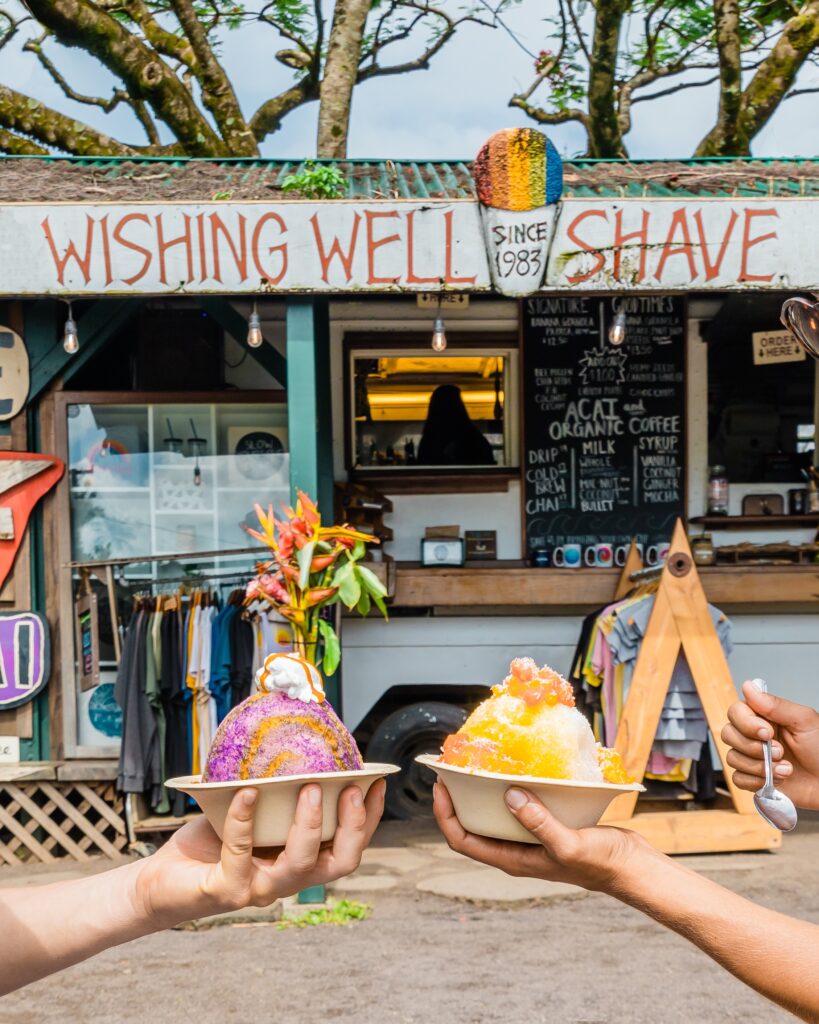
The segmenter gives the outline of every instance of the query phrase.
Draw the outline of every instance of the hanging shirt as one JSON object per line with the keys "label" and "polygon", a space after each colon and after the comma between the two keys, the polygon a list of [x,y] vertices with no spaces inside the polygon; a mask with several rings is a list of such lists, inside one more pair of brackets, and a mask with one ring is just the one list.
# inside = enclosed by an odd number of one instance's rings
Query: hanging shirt
{"label": "hanging shirt", "polygon": [[147,617],[147,627],[144,632],[145,648],[145,693],[155,717],[157,730],[156,746],[159,759],[159,785],[154,787],[151,794],[151,806],[155,813],[164,814],[170,810],[170,803],[164,783],[167,777],[166,772],[166,721],[161,693],[155,653],[154,628],[155,622],[160,616],[155,613]]}
{"label": "hanging shirt", "polygon": [[[699,758],[708,735],[708,728],[701,702],[684,653],[681,650],[672,672],[652,752],[665,758],[678,760]],[[624,700],[627,696],[642,641],[647,630],[654,604],[654,594],[641,599],[619,614],[606,639],[615,664],[623,664],[625,668],[623,684]],[[730,621],[719,609],[709,605],[709,613],[727,658],[731,650]],[[650,770],[655,771],[660,767],[659,762],[649,764]]]}
{"label": "hanging shirt", "polygon": [[237,606],[229,604],[215,616],[212,624],[211,653],[210,688],[216,708],[217,721],[221,721],[231,708],[231,689],[230,685],[232,652],[231,643],[231,622],[238,613]]}
{"label": "hanging shirt", "polygon": [[161,767],[156,716],[145,691],[146,669],[146,614],[140,611],[133,617],[127,630],[114,690],[115,698],[123,713],[122,738],[117,783],[119,791],[125,793],[147,793],[155,798],[162,784]]}

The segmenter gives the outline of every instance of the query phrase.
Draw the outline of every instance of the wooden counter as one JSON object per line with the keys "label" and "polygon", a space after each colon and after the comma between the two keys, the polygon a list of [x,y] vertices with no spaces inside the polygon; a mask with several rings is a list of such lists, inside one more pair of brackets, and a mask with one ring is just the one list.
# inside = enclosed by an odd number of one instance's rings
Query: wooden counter
{"label": "wooden counter", "polygon": [[[531,607],[576,609],[597,607],[611,600],[618,580],[618,570],[600,569],[533,569],[512,563],[454,568],[426,568],[413,563],[397,563],[394,607]],[[804,610],[819,611],[819,565],[803,566],[714,566],[699,569],[708,600],[718,606],[749,606],[748,610],[761,610],[761,606],[802,606]]]}

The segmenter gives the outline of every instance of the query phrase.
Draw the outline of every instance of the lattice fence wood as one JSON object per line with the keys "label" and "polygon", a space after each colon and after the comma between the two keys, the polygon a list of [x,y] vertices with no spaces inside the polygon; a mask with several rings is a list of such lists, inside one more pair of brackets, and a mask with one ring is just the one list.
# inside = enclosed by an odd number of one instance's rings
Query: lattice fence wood
{"label": "lattice fence wood", "polygon": [[128,844],[122,799],[110,782],[37,782],[0,783],[0,862],[10,866],[36,862],[53,863],[63,858],[84,862],[98,855],[116,859],[122,855]]}

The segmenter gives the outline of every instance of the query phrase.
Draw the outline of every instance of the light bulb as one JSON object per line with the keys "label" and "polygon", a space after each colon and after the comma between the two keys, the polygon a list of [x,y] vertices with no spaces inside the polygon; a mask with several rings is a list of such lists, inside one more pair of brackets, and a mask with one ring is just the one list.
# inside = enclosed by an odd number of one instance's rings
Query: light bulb
{"label": "light bulb", "polygon": [[620,311],[616,313],[609,329],[608,336],[610,344],[614,346],[619,346],[623,344],[626,334],[626,316],[624,312]]}
{"label": "light bulb", "polygon": [[79,341],[77,324],[73,318],[71,305],[69,302],[68,307],[68,316],[64,325],[63,346],[65,352],[70,355],[76,354],[79,348]]}
{"label": "light bulb", "polygon": [[436,352],[444,352],[447,346],[447,343],[444,320],[441,316],[437,316],[434,323],[432,338],[432,349]]}
{"label": "light bulb", "polygon": [[255,302],[253,310],[249,317],[248,324],[247,345],[252,348],[260,348],[264,340],[261,328],[260,319],[257,312]]}

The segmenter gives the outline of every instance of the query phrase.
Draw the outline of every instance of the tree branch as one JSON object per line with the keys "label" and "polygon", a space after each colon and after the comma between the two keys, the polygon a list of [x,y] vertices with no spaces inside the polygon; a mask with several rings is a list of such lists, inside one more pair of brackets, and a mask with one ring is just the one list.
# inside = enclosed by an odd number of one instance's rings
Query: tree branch
{"label": "tree branch", "polygon": [[[460,18],[453,18],[442,9],[433,7],[427,3],[420,4],[410,0],[405,0],[400,6],[416,8],[420,13],[409,26],[373,47],[362,56],[362,60],[373,58],[373,63],[360,70],[357,76],[357,82],[361,82],[373,77],[401,74],[415,70],[428,69],[430,61],[452,37],[459,26],[467,22],[489,27],[489,23],[470,15],[466,15]],[[447,25],[419,57],[396,65],[382,66],[375,63],[378,53],[392,43],[404,40],[427,13],[441,19]]]}
{"label": "tree branch", "polygon": [[511,98],[508,105],[523,110],[531,118],[539,123],[555,125],[575,121],[583,125],[587,132],[590,130],[590,118],[586,113],[578,108],[570,108],[561,111],[549,112],[539,107],[529,104],[520,94]]}
{"label": "tree branch", "polygon": [[27,40],[23,47],[24,51],[34,53],[43,68],[67,98],[85,105],[96,106],[102,109],[105,113],[109,113],[121,103],[129,99],[126,93],[115,89],[109,99],[84,95],[73,89],[43,50],[42,44],[49,34],[45,31],[39,38]]}
{"label": "tree branch", "polygon": [[819,86],[815,87],[791,90],[784,98],[785,100],[797,97],[803,95],[819,93]]}
{"label": "tree branch", "polygon": [[245,120],[231,82],[216,57],[208,40],[206,31],[195,10],[191,0],[171,0],[171,4],[196,57],[195,73],[201,85],[203,103],[213,116],[232,156],[254,156],[259,154],[256,141]]}
{"label": "tree branch", "polygon": [[298,107],[319,97],[319,91],[315,81],[311,75],[307,75],[288,90],[262,104],[250,120],[250,128],[258,143],[268,136],[280,128],[282,119],[290,112]]}
{"label": "tree branch", "polygon": [[27,0],[29,9],[45,27],[51,29],[63,45],[81,48],[97,57],[108,69],[121,78],[130,95],[135,99],[148,102],[160,120],[164,121],[189,155],[208,156],[226,156],[226,147],[197,107],[191,94],[156,52],[130,32],[118,21],[87,0]]}
{"label": "tree branch", "polygon": [[50,154],[48,149],[35,143],[28,139],[17,135],[0,127],[0,152],[16,155],[37,155],[46,156]]}
{"label": "tree branch", "polygon": [[123,0],[117,3],[142,31],[147,41],[158,53],[171,58],[190,68],[196,64],[196,58],[188,41],[176,33],[168,31],[162,27],[152,14],[144,0]]}
{"label": "tree branch", "polygon": [[701,81],[681,83],[667,89],[646,95],[634,96],[631,101],[632,106],[637,103],[648,101],[668,96],[689,89],[707,86],[719,81],[719,75],[716,75]]}
{"label": "tree branch", "polygon": [[0,126],[18,135],[23,135],[49,147],[58,148],[68,153],[83,156],[133,156],[139,151],[118,142],[73,118],[62,114],[46,106],[33,98],[4,86],[0,86]]}

